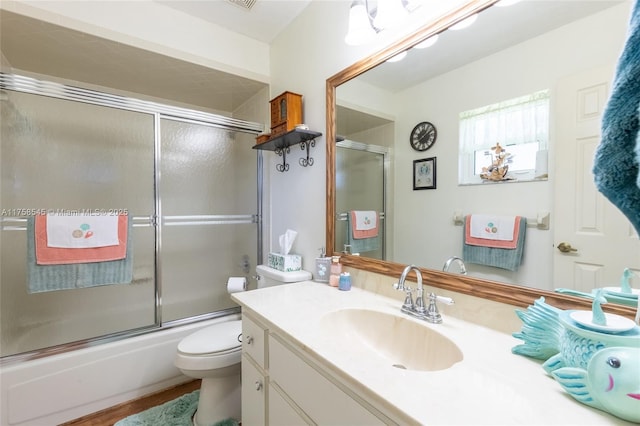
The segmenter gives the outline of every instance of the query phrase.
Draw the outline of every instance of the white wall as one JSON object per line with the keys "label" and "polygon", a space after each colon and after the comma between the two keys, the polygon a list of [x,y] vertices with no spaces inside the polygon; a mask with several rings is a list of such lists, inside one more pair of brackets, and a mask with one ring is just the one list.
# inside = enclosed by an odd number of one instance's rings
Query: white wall
{"label": "white wall", "polygon": [[[425,12],[428,16],[422,16],[396,32],[382,33],[376,42],[363,46],[348,46],[343,42],[346,33],[350,0],[325,1],[315,0],[271,44],[271,90],[272,98],[286,90],[303,94],[304,119],[311,129],[325,133],[326,111],[325,98],[326,80],[346,67],[363,58],[382,49],[406,33],[425,23],[428,18],[453,8],[462,1],[445,0],[431,1]],[[293,251],[303,256],[303,268],[312,272],[314,265],[314,258],[318,256],[320,247],[325,246],[325,139],[323,134],[312,151],[315,162],[313,167],[303,168],[297,164],[299,150],[293,150],[289,157],[291,162],[290,170],[285,173],[275,172],[275,166],[281,158],[271,153],[267,155],[266,167],[270,172],[271,197],[268,203],[272,220],[264,226],[271,234],[266,236],[271,249],[278,249],[278,236],[290,228],[299,232]]]}

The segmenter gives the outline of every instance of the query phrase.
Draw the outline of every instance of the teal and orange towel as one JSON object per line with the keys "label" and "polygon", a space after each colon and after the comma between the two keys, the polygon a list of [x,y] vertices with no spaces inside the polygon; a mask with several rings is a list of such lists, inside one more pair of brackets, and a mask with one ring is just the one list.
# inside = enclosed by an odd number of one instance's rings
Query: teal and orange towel
{"label": "teal and orange towel", "polygon": [[347,222],[347,243],[350,247],[352,253],[361,253],[374,251],[380,249],[379,216],[378,211],[359,211],[355,210],[349,212]]}
{"label": "teal and orange towel", "polygon": [[[482,230],[489,236],[495,235],[495,239],[475,237],[471,235],[471,227],[472,215],[467,215],[465,219],[463,237],[463,262],[477,264],[515,271],[519,268],[523,259],[526,231],[526,217],[515,216],[512,221],[508,220],[502,221],[496,220],[496,216],[490,219],[481,216],[478,223],[489,229]],[[503,227],[502,238],[507,238],[511,234],[511,240],[497,239],[498,227]]]}
{"label": "teal and orange towel", "polygon": [[[130,284],[133,279],[132,221],[128,220],[128,215],[118,216],[116,231],[118,239],[118,245],[100,247],[74,248],[48,247],[47,242],[46,217],[33,216],[27,218],[27,292],[33,293],[84,288],[116,284]],[[95,221],[83,220],[77,216],[81,226],[77,229],[84,233],[76,238],[84,238],[91,229],[101,232]]]}

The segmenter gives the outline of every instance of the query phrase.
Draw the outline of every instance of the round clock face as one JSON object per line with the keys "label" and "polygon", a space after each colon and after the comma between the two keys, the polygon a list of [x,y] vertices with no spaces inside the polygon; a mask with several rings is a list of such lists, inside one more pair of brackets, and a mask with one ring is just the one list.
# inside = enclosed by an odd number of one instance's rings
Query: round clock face
{"label": "round clock face", "polygon": [[435,143],[437,136],[437,131],[434,125],[428,122],[421,122],[416,125],[413,129],[410,135],[410,143],[413,149],[420,151],[424,151],[430,148]]}

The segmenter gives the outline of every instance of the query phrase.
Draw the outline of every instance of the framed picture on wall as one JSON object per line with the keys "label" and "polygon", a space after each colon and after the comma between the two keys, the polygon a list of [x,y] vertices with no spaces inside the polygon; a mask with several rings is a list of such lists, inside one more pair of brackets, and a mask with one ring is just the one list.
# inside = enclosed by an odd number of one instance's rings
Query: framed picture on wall
{"label": "framed picture on wall", "polygon": [[413,161],[413,190],[436,189],[436,157],[432,157]]}

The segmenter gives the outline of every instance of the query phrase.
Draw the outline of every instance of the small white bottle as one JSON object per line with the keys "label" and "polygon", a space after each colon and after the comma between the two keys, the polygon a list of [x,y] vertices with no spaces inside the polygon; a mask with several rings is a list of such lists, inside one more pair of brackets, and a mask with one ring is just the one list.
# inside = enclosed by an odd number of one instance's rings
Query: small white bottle
{"label": "small white bottle", "polygon": [[340,258],[339,256],[333,256],[332,259],[330,277],[329,282],[330,286],[334,287],[338,287],[339,283],[340,275],[342,271],[342,266],[339,262]]}

